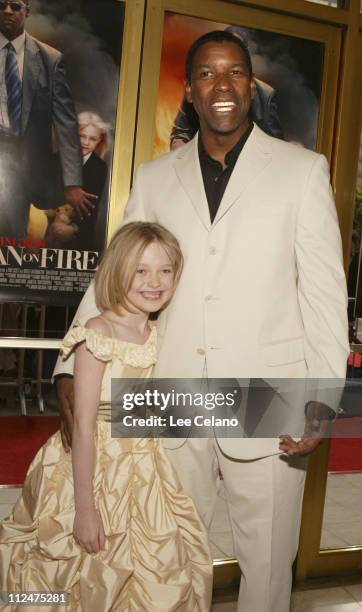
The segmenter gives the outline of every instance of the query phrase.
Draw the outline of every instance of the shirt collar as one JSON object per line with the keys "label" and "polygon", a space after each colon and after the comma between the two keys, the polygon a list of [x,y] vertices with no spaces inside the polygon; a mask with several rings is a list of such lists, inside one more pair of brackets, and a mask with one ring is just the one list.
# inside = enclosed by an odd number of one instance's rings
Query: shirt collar
{"label": "shirt collar", "polygon": [[0,31],[0,50],[1,50],[10,42],[11,42],[15,50],[18,55],[22,50],[25,44],[25,30],[23,33],[18,36],[18,37],[11,41],[9,41]]}
{"label": "shirt collar", "polygon": [[[245,144],[251,133],[254,126],[253,122],[251,121],[247,129],[234,146],[225,156],[225,162],[227,166],[234,166]],[[214,162],[216,162],[207,152],[202,141],[201,133],[199,131],[198,146],[199,155],[205,157]]]}
{"label": "shirt collar", "polygon": [[85,165],[85,164],[88,160],[92,154],[92,152],[90,153],[86,154],[88,155],[83,156],[83,165]]}

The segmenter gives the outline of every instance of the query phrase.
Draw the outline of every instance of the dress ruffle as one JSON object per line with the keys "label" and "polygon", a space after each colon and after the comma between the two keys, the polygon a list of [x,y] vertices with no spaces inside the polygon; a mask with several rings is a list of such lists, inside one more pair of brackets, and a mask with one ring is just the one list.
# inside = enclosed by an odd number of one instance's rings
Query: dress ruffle
{"label": "dress ruffle", "polygon": [[[93,484],[96,505],[101,515],[106,535],[105,549],[96,554],[88,554],[76,545],[72,536],[74,516],[74,492],[71,456],[64,452],[59,431],[52,436],[36,455],[28,471],[22,494],[9,518],[0,523],[0,591],[67,591],[70,595],[70,605],[60,608],[67,612],[209,612],[212,587],[212,563],[209,553],[207,536],[191,499],[183,492],[175,472],[159,440],[150,438],[111,438],[111,423],[98,420],[95,435],[96,456]],[[63,342],[63,355],[68,355],[79,342],[85,341],[89,350],[106,363],[99,403],[108,405],[111,401],[111,378],[149,378],[156,359],[156,331],[154,327],[145,345],[140,346],[104,336],[96,331],[78,325],[70,330]],[[59,612],[59,605],[41,607],[42,612]],[[35,608],[11,606],[11,611],[32,612]],[[0,603],[0,612],[10,611]]]}
{"label": "dress ruffle", "polygon": [[149,337],[145,344],[141,345],[120,340],[114,337],[106,336],[99,332],[85,327],[76,322],[66,335],[61,344],[61,354],[65,360],[76,346],[84,340],[89,351],[93,353],[97,358],[103,361],[110,361],[115,358],[121,359],[124,364],[134,367],[148,368],[156,363],[157,355],[157,340],[156,327],[152,327]]}
{"label": "dress ruffle", "polygon": [[[39,591],[65,591],[70,593],[70,605],[61,609],[67,612],[205,612],[209,610],[212,581],[212,564],[208,553],[207,536],[201,526],[192,501],[183,493],[171,465],[158,439],[111,439],[109,423],[98,423],[96,437],[97,452],[94,479],[95,501],[102,518],[106,536],[105,550],[92,555],[81,550],[72,537],[74,514],[73,482],[71,457],[63,451],[59,432],[52,436],[37,454],[29,469],[22,496],[16,504],[12,515],[2,523],[0,530],[1,555],[0,570],[0,590]],[[42,610],[48,612],[54,608],[45,606]]]}

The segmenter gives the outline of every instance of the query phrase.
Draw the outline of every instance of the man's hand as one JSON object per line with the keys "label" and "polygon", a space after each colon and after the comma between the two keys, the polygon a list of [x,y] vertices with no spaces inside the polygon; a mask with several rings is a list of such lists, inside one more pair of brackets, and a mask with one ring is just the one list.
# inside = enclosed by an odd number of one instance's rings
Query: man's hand
{"label": "man's hand", "polygon": [[62,442],[65,452],[69,453],[71,448],[73,428],[73,418],[74,394],[73,377],[64,376],[58,378],[55,384],[57,396],[59,404],[59,410],[61,418],[61,423],[60,430]]}
{"label": "man's hand", "polygon": [[94,209],[94,201],[99,198],[97,195],[88,193],[79,186],[69,186],[65,187],[64,194],[66,202],[70,203],[75,209],[78,215],[82,220],[84,216],[89,216],[93,207]]}
{"label": "man's hand", "polygon": [[279,449],[281,450],[290,456],[299,455],[303,456],[311,453],[319,444],[323,437],[311,437],[303,436],[300,441],[297,442],[287,435],[282,435],[284,436],[280,436],[280,440]]}
{"label": "man's hand", "polygon": [[331,424],[336,416],[333,410],[324,404],[317,402],[310,402],[306,405],[305,414],[305,426],[302,438],[297,442],[287,435],[280,436],[280,441],[279,448],[290,456],[295,455],[308,455],[319,445],[320,441],[326,437]]}

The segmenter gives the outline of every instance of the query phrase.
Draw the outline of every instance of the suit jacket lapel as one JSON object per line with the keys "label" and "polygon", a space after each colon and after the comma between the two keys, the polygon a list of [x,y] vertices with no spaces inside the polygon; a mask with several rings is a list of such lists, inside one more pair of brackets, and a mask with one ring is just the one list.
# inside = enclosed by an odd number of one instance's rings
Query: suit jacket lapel
{"label": "suit jacket lapel", "polygon": [[209,210],[199,161],[198,150],[198,135],[189,143],[177,150],[176,157],[174,161],[174,167],[177,175],[200,220],[208,231],[211,229],[211,223]]}
{"label": "suit jacket lapel", "polygon": [[240,154],[229,181],[214,221],[215,225],[240,197],[242,193],[255,179],[270,162],[272,158],[271,145],[264,132],[255,125],[245,145]]}
{"label": "suit jacket lapel", "polygon": [[39,50],[32,38],[26,33],[24,56],[23,84],[22,101],[22,132],[24,133],[28,121],[33,100],[37,85],[38,78],[41,66],[41,61],[39,55]]}

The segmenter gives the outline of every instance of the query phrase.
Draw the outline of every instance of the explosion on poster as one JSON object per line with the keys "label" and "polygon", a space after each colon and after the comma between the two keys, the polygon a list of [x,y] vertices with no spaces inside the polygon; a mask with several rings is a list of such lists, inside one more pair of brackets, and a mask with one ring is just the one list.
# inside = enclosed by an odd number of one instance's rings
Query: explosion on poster
{"label": "explosion on poster", "polygon": [[185,59],[188,49],[197,38],[211,30],[225,30],[241,38],[250,52],[256,85],[255,105],[251,109],[252,120],[265,131],[273,136],[316,150],[323,72],[324,44],[318,41],[271,31],[216,21],[165,11],[160,69],[160,75],[156,109],[156,127],[153,148],[153,157],[157,157],[167,152],[177,140],[188,141],[198,128],[198,119],[190,105],[186,104],[184,98]]}

